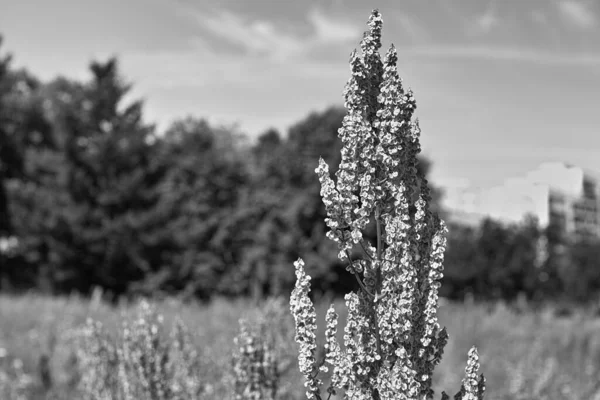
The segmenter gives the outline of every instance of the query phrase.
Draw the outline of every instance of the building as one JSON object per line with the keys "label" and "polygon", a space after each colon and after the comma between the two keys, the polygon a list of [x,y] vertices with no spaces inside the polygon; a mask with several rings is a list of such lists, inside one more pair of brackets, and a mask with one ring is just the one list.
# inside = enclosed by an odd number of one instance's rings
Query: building
{"label": "building", "polygon": [[528,215],[536,217],[542,229],[552,224],[568,237],[591,237],[600,238],[600,174],[575,166],[559,162],[543,163],[535,170],[529,172],[523,177],[507,179],[503,185],[484,190],[480,189],[462,188],[447,192],[445,204],[450,222],[466,225],[476,225],[487,216],[505,223],[519,223]]}

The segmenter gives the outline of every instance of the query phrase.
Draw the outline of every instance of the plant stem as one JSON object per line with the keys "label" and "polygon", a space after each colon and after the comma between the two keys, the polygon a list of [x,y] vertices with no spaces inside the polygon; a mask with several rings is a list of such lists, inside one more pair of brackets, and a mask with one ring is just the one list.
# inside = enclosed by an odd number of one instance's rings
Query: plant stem
{"label": "plant stem", "polygon": [[[372,299],[376,298],[375,297],[366,287],[362,281],[360,279],[358,275],[358,272],[355,270],[353,274],[354,275],[362,290],[364,290],[367,295]],[[353,264],[354,263],[348,251],[346,250],[345,252],[348,259],[350,263],[351,268],[354,269]]]}
{"label": "plant stem", "polygon": [[377,305],[375,301],[379,294],[381,286],[381,269],[382,245],[381,231],[380,210],[380,206],[377,204],[375,212],[376,227],[377,233],[377,267],[376,274],[375,297],[372,302],[372,312],[374,323],[376,340],[377,348],[377,353],[381,358],[382,354],[381,347],[381,342],[378,325],[377,314]]}
{"label": "plant stem", "polygon": [[379,293],[381,284],[381,264],[383,247],[382,242],[381,228],[380,213],[380,205],[376,206],[375,215],[377,235],[377,260],[379,261],[378,266],[376,273],[376,295]]}

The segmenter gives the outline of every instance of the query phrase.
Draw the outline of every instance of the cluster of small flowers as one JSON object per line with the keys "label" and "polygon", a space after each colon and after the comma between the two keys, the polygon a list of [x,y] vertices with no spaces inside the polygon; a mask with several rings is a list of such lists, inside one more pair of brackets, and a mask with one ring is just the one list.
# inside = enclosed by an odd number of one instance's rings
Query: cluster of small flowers
{"label": "cluster of small flowers", "polygon": [[34,386],[34,379],[23,370],[23,364],[20,359],[11,357],[4,348],[0,348],[0,399],[21,400],[25,400],[28,398],[28,394]]}
{"label": "cluster of small flowers", "polygon": [[108,336],[100,322],[88,319],[85,326],[81,330],[78,338],[81,342],[76,349],[78,364],[81,374],[79,382],[79,387],[83,397],[87,400],[119,398],[119,375],[114,372],[119,370],[118,350]]}
{"label": "cluster of small flowers", "polygon": [[300,371],[306,378],[305,385],[308,389],[307,396],[318,391],[319,386],[323,383],[320,379],[317,379],[318,369],[316,362],[315,355],[317,347],[316,340],[316,312],[314,306],[308,296],[310,289],[310,277],[305,273],[303,260],[299,259],[295,264],[297,281],[290,298],[291,312],[294,318],[296,327],[295,341],[299,344],[299,354],[298,358]]}
{"label": "cluster of small flowers", "polygon": [[171,342],[172,346],[169,356],[168,370],[171,371],[171,390],[172,398],[176,400],[189,400],[196,399],[204,392],[205,388],[200,379],[201,371],[200,355],[195,347],[192,343],[191,336],[187,328],[182,319],[178,317],[175,321],[174,327],[171,333]]}
{"label": "cluster of small flowers", "polygon": [[261,324],[251,326],[248,321],[240,319],[240,333],[234,338],[235,350],[233,356],[233,369],[234,379],[233,386],[236,400],[275,400],[277,392],[279,377],[277,358],[274,347],[267,334],[265,325]]}
{"label": "cluster of small flowers", "polygon": [[200,359],[191,342],[189,334],[180,319],[176,321],[169,342],[162,333],[162,318],[148,302],[141,302],[138,308],[138,315],[133,321],[124,323],[121,343],[117,342],[107,334],[101,323],[90,319],[77,337],[80,342],[77,347],[77,356],[80,373],[79,387],[81,398],[92,400],[132,400],[137,399],[160,400],[188,400],[197,399],[203,391],[203,387],[199,379],[200,373],[199,369]]}
{"label": "cluster of small flowers", "polygon": [[[321,193],[327,214],[328,237],[338,243],[340,260],[348,262],[347,268],[355,277],[360,287],[359,292],[347,294],[348,320],[345,328],[343,352],[335,340],[337,317],[332,307],[327,313],[326,352],[325,362],[333,366],[332,384],[328,390],[331,396],[336,388],[345,390],[345,399],[431,399],[434,393],[431,387],[433,369],[440,361],[448,336],[437,320],[438,291],[442,277],[446,227],[443,221],[429,209],[430,194],[425,177],[417,170],[417,156],[420,151],[418,120],[412,120],[416,104],[412,91],[404,89],[396,68],[397,56],[395,48],[391,46],[382,63],[380,56],[382,20],[378,11],[374,10],[368,22],[369,29],[361,42],[362,58],[353,52],[350,59],[352,75],[344,91],[345,105],[349,112],[338,132],[343,145],[336,183],[330,176],[328,165],[321,159],[316,170],[321,184]],[[297,281],[290,300],[290,308],[296,323],[295,339],[299,345],[299,367],[306,380],[307,398],[320,398],[321,381],[317,376],[320,368],[315,360],[316,342],[316,312],[309,295],[311,278],[304,272],[304,263],[300,258],[295,264]],[[465,381],[454,399],[469,400],[483,400],[484,378],[476,378],[479,366],[477,353],[474,347],[469,353]],[[375,246],[362,236],[369,223],[375,223],[377,235]]]}
{"label": "cluster of small flowers", "polygon": [[167,369],[168,357],[168,347],[161,335],[161,331],[163,319],[161,315],[156,314],[150,304],[144,301],[139,305],[137,318],[131,323],[124,323],[122,355],[123,362],[120,366],[125,376],[129,378],[128,385],[124,386],[126,399],[140,398],[161,400],[170,398],[169,378]]}

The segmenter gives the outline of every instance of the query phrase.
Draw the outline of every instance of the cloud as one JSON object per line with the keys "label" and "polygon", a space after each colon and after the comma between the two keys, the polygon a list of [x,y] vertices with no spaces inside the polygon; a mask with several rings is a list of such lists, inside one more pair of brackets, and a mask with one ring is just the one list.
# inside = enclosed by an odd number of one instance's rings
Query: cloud
{"label": "cloud", "polygon": [[300,58],[315,48],[349,42],[360,39],[362,31],[359,26],[327,15],[315,8],[310,9],[307,15],[307,23],[312,27],[313,33],[309,36],[294,33],[268,20],[249,20],[226,10],[221,10],[210,12],[200,12],[187,6],[181,6],[180,13],[195,19],[199,27],[215,38],[230,44],[239,46],[251,55],[258,55],[265,56],[272,62],[280,63]]}
{"label": "cloud", "polygon": [[485,12],[476,18],[474,23],[469,30],[469,34],[485,34],[489,32],[494,28],[499,25],[499,19],[495,10],[494,2],[490,2]]}
{"label": "cloud", "polygon": [[139,92],[148,93],[158,90],[195,87],[201,89],[223,86],[228,88],[237,87],[243,90],[272,90],[283,82],[300,82],[307,79],[319,82],[341,78],[347,72],[348,66],[344,58],[341,62],[331,61],[317,56],[342,43],[359,41],[363,30],[361,26],[313,9],[307,12],[304,23],[309,33],[301,33],[275,20],[248,17],[226,10],[201,10],[179,3],[175,13],[198,26],[195,35],[187,39],[186,46],[170,49],[136,50],[123,51],[117,54],[121,64],[133,81]]}
{"label": "cloud", "polygon": [[437,58],[455,58],[480,59],[496,61],[518,61],[549,65],[561,65],[570,66],[593,67],[600,66],[600,54],[594,53],[561,53],[541,51],[533,49],[510,47],[459,46],[416,46],[403,49],[398,49],[398,52],[404,52],[418,56]]}
{"label": "cloud", "polygon": [[315,35],[312,39],[315,44],[344,43],[355,40],[360,37],[362,31],[354,24],[341,20],[337,20],[331,16],[327,16],[316,8],[312,8],[308,14],[308,20],[314,28]]}
{"label": "cloud", "polygon": [[424,39],[429,39],[430,36],[427,30],[415,17],[403,12],[394,16],[398,22],[405,33],[414,41],[421,41]]}
{"label": "cloud", "polygon": [[257,20],[249,22],[234,14],[228,11],[223,10],[215,14],[211,15],[196,13],[195,16],[201,28],[205,29],[212,35],[219,39],[235,45],[241,46],[244,50],[252,54],[256,54],[265,55],[274,61],[282,61],[303,52],[304,45],[300,39],[284,32],[276,27],[270,21]]}
{"label": "cloud", "polygon": [[546,11],[539,9],[533,9],[530,13],[530,18],[533,23],[540,29],[544,32],[545,36],[550,42],[554,44],[555,48],[560,48],[562,41],[562,36],[560,24],[556,24],[553,20],[551,23],[548,13]]}
{"label": "cloud", "polygon": [[[197,37],[187,48],[161,51],[138,51],[125,53],[119,58],[126,71],[136,71],[134,79],[147,88],[204,87],[222,84],[230,86],[259,89],[272,86],[274,82],[285,82],[289,79],[326,79],[339,78],[347,69],[347,64],[330,63],[303,57],[302,62],[294,59],[286,60],[282,58],[276,63],[260,54],[245,54],[226,52],[215,52],[209,40]],[[253,29],[270,29],[258,27]]]}
{"label": "cloud", "polygon": [[590,8],[585,4],[579,1],[571,0],[564,0],[557,3],[557,6],[562,16],[570,22],[583,29],[589,29],[594,27],[597,22],[596,17]]}

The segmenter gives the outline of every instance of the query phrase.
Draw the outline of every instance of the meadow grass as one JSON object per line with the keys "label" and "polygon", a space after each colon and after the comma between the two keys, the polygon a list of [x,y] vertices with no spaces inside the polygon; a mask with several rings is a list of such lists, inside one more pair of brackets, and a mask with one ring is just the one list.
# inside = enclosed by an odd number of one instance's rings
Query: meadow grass
{"label": "meadow grass", "polygon": [[[596,384],[600,371],[600,320],[582,310],[564,318],[556,316],[553,308],[519,311],[500,303],[492,305],[452,303],[444,303],[440,308],[440,322],[451,334],[444,356],[434,375],[433,388],[458,387],[464,374],[465,354],[474,343],[481,351],[480,362],[487,375],[487,399],[574,399],[591,400],[600,399],[600,385]],[[102,302],[86,300],[78,297],[54,298],[36,295],[18,296],[2,295],[0,302],[0,398],[7,400],[19,398],[15,385],[23,384],[22,399],[78,399],[77,382],[80,372],[75,357],[76,352],[73,333],[91,318],[102,323],[107,331],[116,336],[122,335],[122,321],[132,321],[138,313],[135,304],[123,304],[114,307]],[[244,299],[233,301],[218,299],[208,305],[184,304],[175,300],[166,300],[155,303],[156,309],[164,318],[165,332],[169,333],[177,316],[184,321],[191,335],[191,343],[201,356],[200,382],[205,386],[201,399],[225,399],[231,396],[233,340],[240,331],[239,319],[256,320],[261,314],[260,309]],[[304,389],[297,362],[297,347],[293,339],[293,320],[288,314],[269,329],[276,333],[276,352],[281,372],[277,399],[304,399]],[[322,327],[329,302],[317,302],[318,323]],[[335,301],[342,322],[346,318],[342,301]],[[324,342],[324,329],[320,328],[317,335],[320,345]],[[15,372],[13,364],[21,368]]]}

